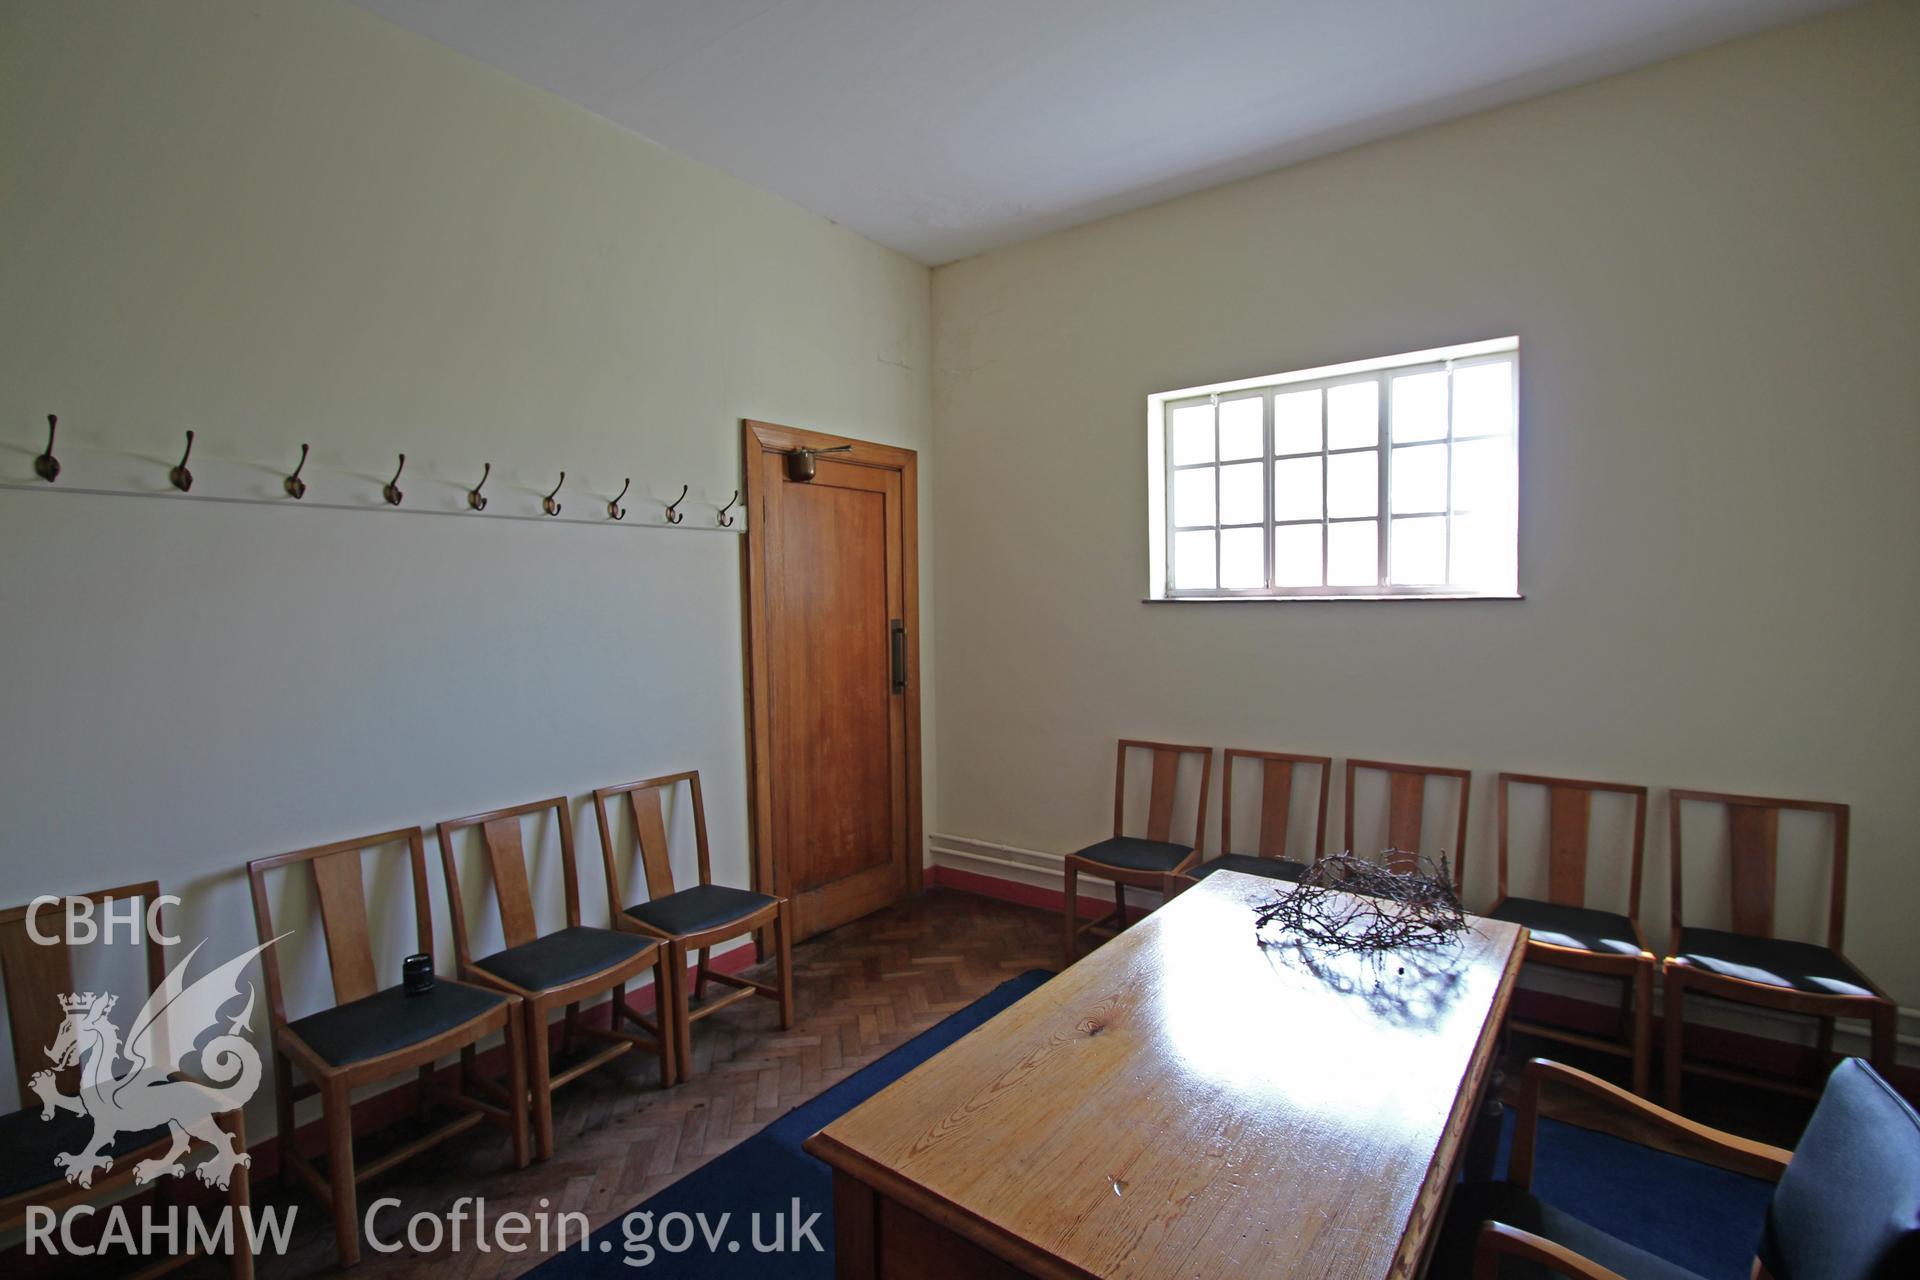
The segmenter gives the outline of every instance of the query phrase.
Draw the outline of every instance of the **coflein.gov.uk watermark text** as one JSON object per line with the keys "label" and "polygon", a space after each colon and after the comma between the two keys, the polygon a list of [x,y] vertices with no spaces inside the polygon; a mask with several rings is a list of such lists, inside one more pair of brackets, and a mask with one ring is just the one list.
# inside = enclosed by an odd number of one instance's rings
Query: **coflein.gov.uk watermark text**
{"label": "coflein.gov.uk watermark text", "polygon": [[663,1254],[678,1255],[701,1249],[713,1254],[749,1251],[763,1255],[825,1251],[817,1230],[821,1212],[806,1212],[797,1196],[786,1212],[752,1212],[737,1220],[733,1213],[634,1211],[618,1221],[618,1231],[591,1237],[587,1217],[578,1211],[549,1212],[547,1199],[535,1211],[490,1214],[483,1198],[461,1198],[443,1213],[422,1212],[403,1216],[403,1202],[390,1196],[371,1203],[363,1220],[369,1246],[379,1253],[461,1251],[517,1253],[561,1251],[570,1248],[586,1252],[619,1253],[625,1266],[647,1268]]}

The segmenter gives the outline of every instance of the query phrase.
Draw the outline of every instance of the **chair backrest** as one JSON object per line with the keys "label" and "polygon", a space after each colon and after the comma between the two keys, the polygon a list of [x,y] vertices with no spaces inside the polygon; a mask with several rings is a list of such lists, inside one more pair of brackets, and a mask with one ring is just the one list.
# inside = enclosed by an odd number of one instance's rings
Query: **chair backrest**
{"label": "chair backrest", "polygon": [[[409,827],[249,861],[247,865],[259,940],[263,945],[276,937],[267,894],[267,874],[282,867],[305,862],[310,867],[318,903],[335,1004],[345,1004],[382,990],[373,953],[362,871],[367,851],[406,841],[414,896],[418,951],[432,957],[433,941],[423,837],[420,827]],[[287,1021],[277,947],[269,947],[261,953],[267,982],[270,1014],[279,1024]]]}
{"label": "chair backrest", "polygon": [[1814,1113],[1772,1197],[1758,1253],[1761,1266],[1776,1280],[1901,1280],[1920,1274],[1920,1116],[1864,1061],[1847,1058],[1833,1070]]}
{"label": "chair backrest", "polygon": [[1548,866],[1548,901],[1565,906],[1585,907],[1591,835],[1591,806],[1594,792],[1632,797],[1634,804],[1630,854],[1630,879],[1626,915],[1637,922],[1641,895],[1647,812],[1648,789],[1643,786],[1504,772],[1497,777],[1497,896],[1503,901],[1508,895],[1509,837],[1509,789],[1515,785],[1546,788],[1548,803],[1547,860]]}
{"label": "chair backrest", "polygon": [[1213,748],[1124,739],[1117,744],[1114,816],[1114,836],[1123,836],[1128,751],[1151,752],[1152,764],[1148,808],[1144,838],[1165,843],[1174,843],[1174,813],[1181,761],[1188,757],[1199,757],[1201,767],[1191,848],[1200,850],[1204,836]]}
{"label": "chair backrest", "polygon": [[[159,886],[154,880],[105,890],[67,895],[0,911],[0,958],[21,1108],[37,1105],[38,1099],[29,1086],[30,1077],[48,1066],[44,1048],[55,1042],[66,1015],[58,999],[76,987],[68,923],[74,905],[86,902],[99,918],[97,909],[115,901],[136,900],[140,903],[139,927],[144,939],[148,995],[159,986],[164,976],[164,950],[148,920],[148,914],[158,910]],[[55,1073],[62,1091],[77,1092],[78,1064]]]}
{"label": "chair backrest", "polygon": [[1676,789],[1669,793],[1671,918],[1676,948],[1682,921],[1683,806],[1692,804],[1720,806],[1727,812],[1731,866],[1731,922],[1733,933],[1762,937],[1774,937],[1777,884],[1779,818],[1783,810],[1828,815],[1833,833],[1827,946],[1836,951],[1843,949],[1850,809],[1846,804]]}
{"label": "chair backrest", "polygon": [[691,770],[631,783],[597,789],[593,792],[612,918],[618,919],[628,905],[622,899],[607,806],[626,796],[633,823],[637,851],[650,900],[664,899],[675,891],[665,813],[665,797],[683,782],[688,785],[696,838],[698,879],[701,886],[711,883],[709,845],[699,773]]}
{"label": "chair backrest", "polygon": [[1306,765],[1317,769],[1318,801],[1314,838],[1307,857],[1297,860],[1311,864],[1324,855],[1331,757],[1238,749],[1224,751],[1221,853],[1236,853],[1231,828],[1233,813],[1233,785],[1237,763],[1250,762],[1259,766],[1260,803],[1254,854],[1261,857],[1286,858],[1292,794],[1296,766]]}
{"label": "chair backrest", "polygon": [[567,926],[579,926],[580,917],[577,870],[567,798],[555,797],[438,823],[436,829],[448,891],[457,956],[461,966],[472,962],[453,840],[458,832],[478,826],[487,855],[486,863],[494,888],[506,947],[512,948],[533,941],[539,936],[523,837],[523,822],[528,817],[549,812],[558,820]]}
{"label": "chair backrest", "polygon": [[1344,843],[1348,852],[1358,852],[1354,849],[1356,776],[1361,770],[1383,772],[1388,776],[1387,844],[1389,848],[1407,856],[1420,853],[1428,780],[1435,777],[1455,779],[1459,790],[1458,814],[1452,859],[1452,874],[1458,890],[1464,873],[1464,846],[1466,837],[1471,778],[1469,770],[1444,767],[1349,759],[1346,766],[1344,805]]}

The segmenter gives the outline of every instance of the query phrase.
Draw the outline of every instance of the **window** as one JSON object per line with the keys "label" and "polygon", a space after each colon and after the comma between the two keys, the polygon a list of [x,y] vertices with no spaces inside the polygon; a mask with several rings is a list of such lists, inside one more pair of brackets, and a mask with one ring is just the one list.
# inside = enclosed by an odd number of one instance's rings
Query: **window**
{"label": "window", "polygon": [[1517,595],[1517,339],[1508,338],[1149,397],[1153,597],[1511,597]]}

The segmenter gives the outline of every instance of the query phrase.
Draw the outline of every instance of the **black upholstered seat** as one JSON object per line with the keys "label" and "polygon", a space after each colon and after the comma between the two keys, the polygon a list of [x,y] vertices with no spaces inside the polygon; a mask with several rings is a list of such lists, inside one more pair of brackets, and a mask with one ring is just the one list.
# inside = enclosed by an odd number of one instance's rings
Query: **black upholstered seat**
{"label": "black upholstered seat", "polygon": [[1776,1280],[1892,1280],[1920,1275],[1920,1115],[1861,1059],[1846,1059],[1835,1068],[1771,1201],[1757,1254]]}
{"label": "black upholstered seat", "polygon": [[287,1027],[328,1063],[339,1068],[414,1046],[492,1011],[509,997],[469,985],[439,978],[428,992],[410,997],[400,985],[290,1022]]}
{"label": "black upholstered seat", "polygon": [[1870,997],[1875,994],[1864,976],[1829,948],[1805,942],[1757,937],[1708,929],[1682,928],[1677,959],[1701,971],[1815,994]]}
{"label": "black upholstered seat", "polygon": [[[1475,1247],[1482,1224],[1495,1220],[1559,1244],[1629,1280],[1700,1280],[1694,1273],[1611,1236],[1505,1182],[1466,1183],[1456,1188],[1427,1274],[1430,1280],[1469,1280],[1474,1274]],[[1506,1258],[1500,1270],[1501,1280],[1546,1280],[1559,1274],[1550,1269],[1514,1258]]]}
{"label": "black upholstered seat", "polygon": [[1530,930],[1532,940],[1553,946],[1577,949],[1600,954],[1639,956],[1642,950],[1627,916],[1592,909],[1523,898],[1509,898],[1488,914],[1490,918],[1523,925]]}
{"label": "black upholstered seat", "polygon": [[1191,868],[1187,874],[1197,881],[1204,879],[1217,871],[1225,870],[1285,881],[1298,881],[1308,869],[1304,864],[1284,859],[1235,854],[1224,854],[1216,858]]}
{"label": "black upholstered seat", "polygon": [[771,896],[727,886],[706,884],[687,887],[661,898],[637,904],[626,909],[628,916],[670,934],[683,936],[707,930],[743,918],[778,901]]}
{"label": "black upholstered seat", "polygon": [[[43,1120],[38,1105],[0,1117],[0,1198],[6,1198],[52,1183],[64,1183],[64,1171],[53,1162],[57,1154],[82,1152],[92,1141],[95,1124],[92,1117],[59,1110],[51,1119]],[[104,1152],[116,1162],[169,1139],[169,1128],[163,1125],[137,1132],[121,1132]]]}
{"label": "black upholstered seat", "polygon": [[1151,872],[1169,872],[1192,853],[1191,846],[1124,836],[1117,836],[1079,850],[1072,856],[1118,869]]}
{"label": "black upholstered seat", "polygon": [[571,926],[474,962],[476,966],[526,991],[540,991],[561,987],[632,959],[652,944],[646,938],[606,929]]}

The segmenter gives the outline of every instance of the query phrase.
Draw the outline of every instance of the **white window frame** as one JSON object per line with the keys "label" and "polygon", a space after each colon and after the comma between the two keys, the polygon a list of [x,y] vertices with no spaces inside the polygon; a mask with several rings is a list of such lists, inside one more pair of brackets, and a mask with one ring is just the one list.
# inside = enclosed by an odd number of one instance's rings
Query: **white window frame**
{"label": "white window frame", "polygon": [[[1391,526],[1396,519],[1448,516],[1448,564],[1451,552],[1453,501],[1453,446],[1496,435],[1454,435],[1449,397],[1448,430],[1440,439],[1395,443],[1392,438],[1391,378],[1405,374],[1470,367],[1475,364],[1511,361],[1514,367],[1512,439],[1517,480],[1520,427],[1518,337],[1508,337],[1154,394],[1148,398],[1149,600],[1520,599],[1518,549],[1513,589],[1485,590],[1456,584],[1406,585],[1389,583]],[[1177,588],[1172,586],[1176,528],[1172,514],[1173,477],[1178,470],[1215,467],[1215,525],[1190,527],[1215,529],[1216,584],[1225,529],[1243,527],[1219,524],[1219,469],[1255,462],[1262,467],[1264,585],[1246,588]],[[1366,380],[1370,374],[1379,386],[1379,434],[1374,445],[1330,449],[1324,394],[1319,451],[1275,456],[1273,397],[1276,390],[1303,391]],[[1372,519],[1377,522],[1379,572],[1376,583],[1344,586],[1274,586],[1275,529],[1289,525],[1317,525],[1330,532],[1331,525]],[[1394,513],[1391,508],[1392,454],[1397,450],[1437,443],[1448,445],[1448,497],[1445,511]],[[1331,517],[1325,503],[1331,457],[1351,453],[1376,453],[1378,498],[1373,516]],[[1311,520],[1279,520],[1273,504],[1275,461],[1312,456],[1321,457],[1322,516]],[[1263,398],[1262,446],[1260,457],[1220,460],[1217,405],[1253,395]],[[1168,427],[1174,410],[1199,404],[1216,406],[1214,459],[1206,463],[1173,464]],[[1323,579],[1331,539],[1324,531],[1321,540]]]}

